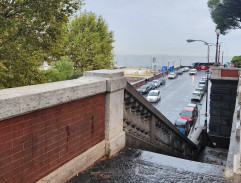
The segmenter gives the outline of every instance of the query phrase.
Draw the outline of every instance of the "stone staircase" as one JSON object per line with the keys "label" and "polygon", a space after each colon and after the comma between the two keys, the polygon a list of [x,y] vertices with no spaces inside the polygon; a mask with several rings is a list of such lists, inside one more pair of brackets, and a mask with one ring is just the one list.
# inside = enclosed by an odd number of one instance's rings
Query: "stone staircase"
{"label": "stone staircase", "polygon": [[192,183],[196,182],[201,183],[226,183],[230,181],[223,178],[224,166],[203,163],[191,161],[146,151],[135,149],[125,147],[124,149],[115,156],[98,162],[97,164],[84,172],[80,173],[68,182],[71,183],[88,182],[95,183],[120,182],[131,183],[135,182],[156,183]]}
{"label": "stone staircase", "polygon": [[141,149],[149,151],[181,158],[193,160],[197,159],[200,152],[205,146],[211,144],[205,129],[201,127],[196,135],[192,135],[196,138],[192,141],[185,136],[163,115],[154,107],[128,83],[125,90],[124,99],[124,116],[123,121],[124,125],[124,130],[126,134],[126,145],[133,148]]}

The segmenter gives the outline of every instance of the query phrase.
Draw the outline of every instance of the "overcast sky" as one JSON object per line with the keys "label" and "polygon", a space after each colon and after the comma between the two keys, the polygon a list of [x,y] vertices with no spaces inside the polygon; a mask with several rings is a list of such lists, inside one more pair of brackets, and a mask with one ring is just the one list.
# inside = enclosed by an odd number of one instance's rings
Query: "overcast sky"
{"label": "overcast sky", "polygon": [[[207,46],[200,42],[188,43],[185,41],[188,39],[200,39],[212,43],[216,43],[215,25],[212,21],[209,10],[207,6],[207,0],[85,0],[85,4],[82,9],[83,10],[91,11],[98,15],[101,15],[105,19],[109,26],[109,30],[114,31],[114,36],[115,40],[114,47],[114,53],[117,55],[121,54],[142,55],[154,55],[158,54],[181,55],[202,56],[207,54]],[[224,51],[224,56],[228,56],[241,55],[241,30],[231,30],[226,36],[221,35],[219,41],[223,42],[221,46],[221,52]],[[211,47],[210,55],[215,55],[215,47]]]}

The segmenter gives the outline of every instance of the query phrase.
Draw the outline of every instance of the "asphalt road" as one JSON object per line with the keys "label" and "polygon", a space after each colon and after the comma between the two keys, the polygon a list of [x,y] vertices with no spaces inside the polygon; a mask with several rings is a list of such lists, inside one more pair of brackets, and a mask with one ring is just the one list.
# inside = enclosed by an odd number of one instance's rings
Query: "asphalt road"
{"label": "asphalt road", "polygon": [[[161,91],[161,99],[158,103],[153,103],[153,106],[158,110],[165,116],[173,123],[178,118],[180,113],[183,109],[189,103],[196,103],[192,101],[191,100],[192,92],[198,87],[198,83],[206,73],[203,71],[198,71],[196,75],[191,75],[190,76],[188,72],[184,72],[181,76],[180,74],[176,79],[169,79],[165,76],[166,80],[166,84],[155,89],[157,89]],[[204,96],[200,102],[195,102],[197,103],[201,103],[202,105],[203,106],[199,105],[200,115],[204,115],[206,111],[203,111],[203,108],[205,108],[205,94]],[[147,98],[147,95],[143,96]],[[199,122],[200,120],[201,119],[196,120]]]}

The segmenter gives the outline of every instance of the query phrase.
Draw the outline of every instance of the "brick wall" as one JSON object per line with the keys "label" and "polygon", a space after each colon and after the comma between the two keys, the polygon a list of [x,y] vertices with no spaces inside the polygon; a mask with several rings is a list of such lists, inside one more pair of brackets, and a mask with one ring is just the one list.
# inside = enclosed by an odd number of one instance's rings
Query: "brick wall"
{"label": "brick wall", "polygon": [[221,72],[221,77],[232,77],[239,78],[239,70],[232,70],[226,69],[222,69]]}
{"label": "brick wall", "polygon": [[75,157],[79,155],[105,138],[105,94],[100,94],[95,96],[86,98],[72,102],[34,112],[2,121],[0,121],[0,183],[29,182],[35,182]]}

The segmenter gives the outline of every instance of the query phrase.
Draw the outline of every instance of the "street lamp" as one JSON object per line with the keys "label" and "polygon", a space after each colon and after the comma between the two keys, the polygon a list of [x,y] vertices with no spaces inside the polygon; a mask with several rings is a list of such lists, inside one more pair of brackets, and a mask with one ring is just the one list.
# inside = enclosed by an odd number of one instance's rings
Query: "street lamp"
{"label": "street lamp", "polygon": [[220,33],[220,29],[217,29],[216,31],[217,39],[216,46],[216,50],[215,63],[214,65],[217,66],[219,65],[217,61],[218,61],[218,42],[219,36],[221,32]]}
{"label": "street lamp", "polygon": [[209,64],[209,57],[210,47],[208,47],[216,44],[205,42],[207,41],[200,40],[196,40],[188,39],[187,42],[189,43],[197,41],[202,42],[206,45],[208,46],[207,59]]}

